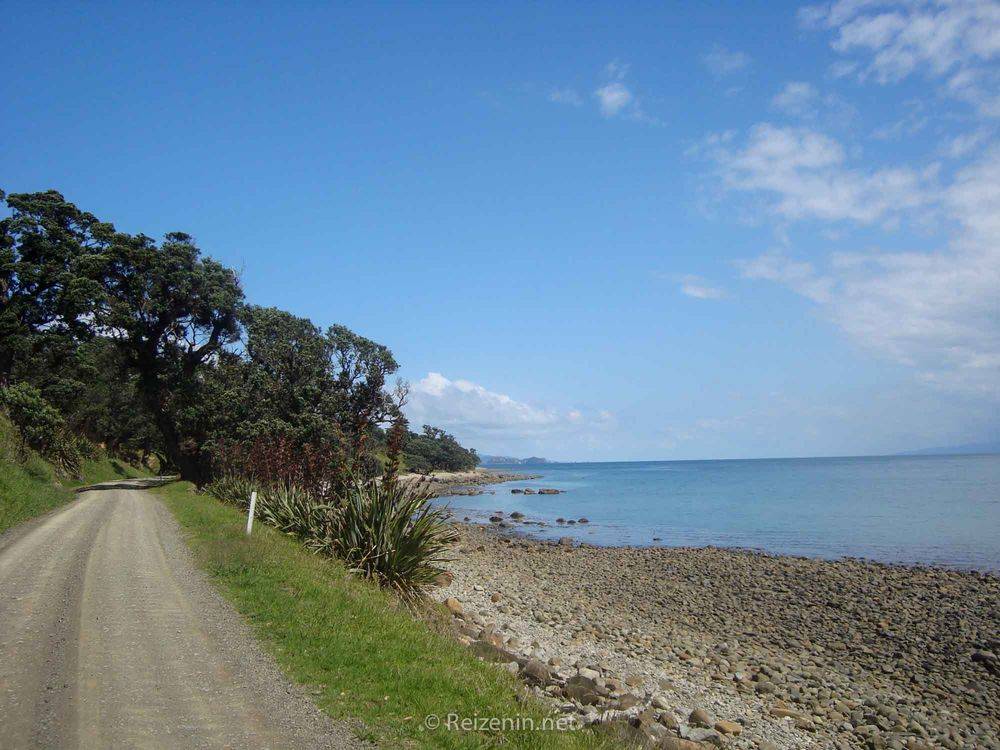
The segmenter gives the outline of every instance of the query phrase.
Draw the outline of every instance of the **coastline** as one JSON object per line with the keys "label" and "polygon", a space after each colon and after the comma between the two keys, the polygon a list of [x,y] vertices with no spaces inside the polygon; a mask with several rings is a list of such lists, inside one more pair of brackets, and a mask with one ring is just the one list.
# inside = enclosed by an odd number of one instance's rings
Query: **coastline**
{"label": "coastline", "polygon": [[400,474],[399,481],[404,484],[411,484],[424,486],[435,497],[462,496],[486,494],[495,494],[495,490],[483,490],[482,486],[535,479],[540,475],[527,473],[517,473],[504,470],[494,470],[478,467],[472,470],[460,472],[448,472],[438,471],[428,475],[412,473]]}
{"label": "coastline", "polygon": [[[464,612],[455,620],[460,639],[477,649],[483,640],[519,658],[548,663],[549,679],[533,688],[560,709],[585,721],[629,720],[649,735],[684,741],[741,748],[860,747],[902,749],[1000,747],[1000,576],[951,569],[889,565],[853,559],[833,561],[709,547],[602,547],[536,540],[509,527],[457,524],[462,539],[452,567],[455,579],[439,592],[439,598],[457,600]],[[604,694],[594,703],[574,701],[568,685],[582,675],[594,680]],[[695,708],[708,713],[707,727],[700,714],[690,719]]]}

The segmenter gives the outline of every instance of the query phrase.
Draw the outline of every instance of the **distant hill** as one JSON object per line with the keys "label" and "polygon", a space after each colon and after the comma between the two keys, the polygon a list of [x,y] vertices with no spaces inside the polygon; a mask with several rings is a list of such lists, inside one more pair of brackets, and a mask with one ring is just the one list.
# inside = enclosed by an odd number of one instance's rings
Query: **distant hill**
{"label": "distant hill", "polygon": [[988,442],[986,443],[967,444],[954,446],[930,448],[903,452],[899,455],[915,456],[930,455],[952,455],[975,454],[987,454],[1000,453],[1000,442]]}
{"label": "distant hill", "polygon": [[553,463],[546,458],[538,457],[517,458],[506,456],[480,455],[480,465],[486,466],[502,464],[505,465],[535,465]]}

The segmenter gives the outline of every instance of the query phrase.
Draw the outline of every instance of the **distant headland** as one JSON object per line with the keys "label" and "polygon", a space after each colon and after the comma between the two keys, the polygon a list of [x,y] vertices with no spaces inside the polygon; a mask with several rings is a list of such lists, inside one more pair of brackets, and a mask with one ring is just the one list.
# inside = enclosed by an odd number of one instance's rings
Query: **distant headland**
{"label": "distant headland", "polygon": [[525,458],[518,458],[507,456],[485,455],[480,455],[480,465],[484,466],[499,465],[536,465],[554,463],[547,458],[533,456]]}

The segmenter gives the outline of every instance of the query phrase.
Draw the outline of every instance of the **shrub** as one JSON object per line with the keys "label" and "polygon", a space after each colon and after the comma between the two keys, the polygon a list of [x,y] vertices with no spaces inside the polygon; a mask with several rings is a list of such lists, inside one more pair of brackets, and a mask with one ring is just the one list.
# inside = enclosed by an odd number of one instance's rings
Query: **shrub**
{"label": "shrub", "polygon": [[12,421],[19,429],[23,442],[28,446],[44,454],[59,440],[65,424],[59,412],[46,401],[38,389],[26,383],[20,383],[0,389],[0,399],[7,410]]}
{"label": "shrub", "polygon": [[208,492],[223,502],[231,503],[245,509],[249,502],[250,496],[253,491],[258,490],[259,483],[252,479],[235,474],[225,474],[212,481],[206,488]]}
{"label": "shrub", "polygon": [[330,535],[313,541],[313,546],[342,559],[357,573],[395,591],[406,601],[412,602],[422,597],[427,589],[443,571],[448,549],[457,539],[457,534],[448,522],[446,510],[431,506],[429,493],[394,482],[368,481],[355,483],[349,490],[343,505],[336,513]]}
{"label": "shrub", "polygon": [[243,441],[221,441],[214,446],[214,467],[217,473],[223,476],[237,475],[251,478],[262,485],[271,486],[281,485],[298,487],[323,500],[330,500],[344,485],[345,468],[343,455],[337,447],[329,444],[301,443],[283,435],[257,437]]}
{"label": "shrub", "polygon": [[313,551],[344,560],[353,572],[394,591],[405,601],[412,603],[421,598],[443,570],[447,550],[458,538],[448,522],[446,510],[430,505],[430,496],[423,487],[405,486],[394,481],[384,482],[373,480],[352,483],[342,503],[322,502],[306,490],[291,484],[262,484],[253,479],[236,475],[226,475],[207,485],[208,492],[223,501],[247,509],[251,492],[258,491],[255,517],[287,534],[298,537]]}
{"label": "shrub", "polygon": [[59,434],[56,440],[50,447],[46,453],[46,457],[64,473],[81,478],[84,460],[95,458],[98,452],[93,444],[88,439],[71,432],[66,431]]}
{"label": "shrub", "polygon": [[432,464],[425,458],[421,456],[407,454],[405,458],[406,468],[411,472],[425,475],[430,474],[433,470]]}
{"label": "shrub", "polygon": [[254,517],[288,534],[307,540],[327,535],[331,525],[334,506],[317,500],[311,493],[296,485],[280,484],[263,484],[251,478],[230,474],[215,480],[207,487],[208,492],[219,499],[247,510],[251,493],[257,491],[257,499]]}
{"label": "shrub", "polygon": [[20,383],[0,389],[0,403],[6,408],[11,420],[19,431],[23,446],[35,450],[53,463],[62,474],[79,475],[84,458],[93,456],[95,448],[89,441],[69,431],[61,414],[46,401],[38,389],[26,383]]}
{"label": "shrub", "polygon": [[288,534],[300,537],[308,541],[315,538],[321,538],[327,534],[333,519],[334,506],[317,501],[310,493],[294,485],[276,485],[265,488],[263,492],[258,494],[258,501],[256,515],[265,522]]}

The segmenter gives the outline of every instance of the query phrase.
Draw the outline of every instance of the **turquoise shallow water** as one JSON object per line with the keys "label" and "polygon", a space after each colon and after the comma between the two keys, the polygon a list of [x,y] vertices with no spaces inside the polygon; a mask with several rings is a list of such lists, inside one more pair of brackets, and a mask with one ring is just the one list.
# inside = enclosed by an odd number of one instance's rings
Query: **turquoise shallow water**
{"label": "turquoise shallow water", "polygon": [[[497,467],[514,471],[541,474],[541,479],[492,486],[496,494],[445,499],[457,515],[484,522],[493,511],[519,512],[550,525],[519,527],[532,536],[548,538],[567,536],[599,545],[725,546],[823,558],[858,557],[894,563],[923,564],[1000,571],[1000,455],[975,456],[887,457],[555,464],[529,467]],[[567,491],[559,495],[511,495],[513,487],[553,487]],[[568,527],[554,524],[558,518],[589,518],[590,524]]]}

